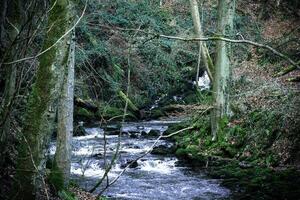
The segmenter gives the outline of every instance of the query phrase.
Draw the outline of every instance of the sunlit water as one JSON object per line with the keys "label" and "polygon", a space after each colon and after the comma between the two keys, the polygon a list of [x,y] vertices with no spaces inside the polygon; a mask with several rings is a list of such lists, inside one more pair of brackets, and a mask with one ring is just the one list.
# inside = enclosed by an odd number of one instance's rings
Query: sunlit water
{"label": "sunlit water", "polygon": [[[221,186],[219,181],[207,178],[206,176],[187,167],[177,166],[177,158],[173,156],[165,156],[148,154],[138,161],[138,166],[135,168],[128,168],[124,174],[119,178],[117,182],[108,188],[104,194],[111,199],[136,199],[140,200],[149,199],[165,200],[184,199],[227,199],[230,194],[229,190]],[[79,185],[87,190],[91,189],[102,176],[105,172],[104,167],[104,138],[104,130],[99,127],[85,129],[89,135],[73,138],[73,151],[71,171],[73,178],[77,181]],[[127,134],[122,134],[120,154],[116,163],[113,167],[109,174],[109,181],[113,180],[123,170],[123,166],[129,161],[133,160],[147,151],[155,141],[155,137],[149,138],[141,133],[148,133],[152,130],[157,130],[162,134],[167,128],[170,123],[177,123],[177,121],[152,121],[140,123],[127,123],[122,125],[121,132],[136,132],[137,138],[132,138]],[[118,135],[107,135],[107,163],[109,163],[115,151],[118,141]],[[50,148],[50,154],[54,154],[55,150],[54,142]],[[95,193],[99,193],[105,185],[106,181],[98,188]],[[168,141],[160,141],[158,145],[163,144],[170,145]]]}

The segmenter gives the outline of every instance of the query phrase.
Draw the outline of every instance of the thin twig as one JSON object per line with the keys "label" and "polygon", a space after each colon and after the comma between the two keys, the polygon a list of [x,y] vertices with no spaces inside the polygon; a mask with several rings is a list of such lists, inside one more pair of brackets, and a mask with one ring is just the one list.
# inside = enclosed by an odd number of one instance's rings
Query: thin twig
{"label": "thin twig", "polygon": [[9,62],[3,63],[4,65],[8,65],[17,63],[28,60],[34,59],[41,56],[42,55],[50,50],[54,47],[64,38],[77,26],[83,17],[85,13],[87,6],[87,1],[86,1],[84,9],[81,15],[74,25],[58,39],[56,42],[46,49],[34,56],[28,57],[13,61]]}
{"label": "thin twig", "polygon": [[112,27],[96,24],[99,26],[111,29],[114,29],[126,31],[137,31],[146,34],[157,36],[153,38],[162,38],[175,40],[179,40],[188,42],[197,41],[223,41],[233,43],[246,44],[266,49],[270,51],[274,54],[286,60],[298,69],[300,69],[300,68],[299,64],[286,55],[283,54],[278,51],[270,46],[265,44],[263,44],[249,40],[244,39],[240,40],[232,39],[220,36],[207,37],[203,37],[189,38],[185,37],[171,36],[160,34],[153,33],[142,30],[116,27]]}

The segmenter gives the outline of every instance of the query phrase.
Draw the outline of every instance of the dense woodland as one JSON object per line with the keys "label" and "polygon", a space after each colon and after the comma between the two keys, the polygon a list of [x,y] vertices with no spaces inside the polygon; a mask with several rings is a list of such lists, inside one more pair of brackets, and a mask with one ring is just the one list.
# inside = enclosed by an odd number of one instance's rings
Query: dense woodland
{"label": "dense woodland", "polygon": [[[166,191],[169,199],[299,199],[300,195],[300,32],[300,1],[296,0],[113,0],[1,0],[0,33],[0,164],[0,199],[62,199],[66,200],[83,199],[164,199],[158,196],[137,197],[133,198],[105,193],[129,171],[139,170],[140,164],[146,155],[173,156],[177,159],[176,166],[183,166],[196,174],[203,174],[210,179],[218,180],[221,187],[229,191],[227,195],[218,198],[213,196],[180,198],[171,191]],[[104,129],[103,136],[96,139],[105,144],[98,160],[105,172],[92,183],[94,187],[84,188],[74,177],[74,143],[81,137],[87,137],[90,126]],[[147,151],[126,163],[116,179],[109,178],[109,174],[122,157],[122,141],[126,134],[138,144],[141,137],[153,137],[155,142]],[[126,132],[120,127],[129,122],[144,123],[171,119],[179,120],[158,135],[155,131],[146,132],[138,131]],[[117,145],[108,149],[107,137],[116,136]],[[173,147],[157,145],[161,141],[169,142]],[[55,155],[49,154],[50,145],[55,146]]]}

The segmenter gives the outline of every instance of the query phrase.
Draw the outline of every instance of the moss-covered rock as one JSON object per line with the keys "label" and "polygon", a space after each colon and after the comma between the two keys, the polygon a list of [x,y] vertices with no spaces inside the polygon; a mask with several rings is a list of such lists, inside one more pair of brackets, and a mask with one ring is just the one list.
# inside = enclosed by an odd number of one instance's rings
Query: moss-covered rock
{"label": "moss-covered rock", "polygon": [[153,119],[157,119],[161,117],[166,116],[166,115],[162,109],[158,108],[151,110],[149,118]]}

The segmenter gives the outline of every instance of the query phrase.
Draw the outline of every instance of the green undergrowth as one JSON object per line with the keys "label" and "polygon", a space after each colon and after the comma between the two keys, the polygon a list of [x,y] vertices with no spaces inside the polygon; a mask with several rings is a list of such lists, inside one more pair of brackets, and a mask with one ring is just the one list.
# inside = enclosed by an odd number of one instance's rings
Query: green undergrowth
{"label": "green undergrowth", "polygon": [[272,199],[297,199],[300,194],[300,172],[293,168],[289,168],[282,170],[276,170],[269,168],[256,166],[245,168],[241,168],[241,165],[235,161],[225,165],[215,166],[208,169],[208,174],[213,178],[222,178],[223,182],[222,184],[232,190],[232,199],[261,199],[265,200]]}
{"label": "green undergrowth", "polygon": [[[289,136],[284,128],[284,121],[283,116],[278,113],[267,110],[257,109],[242,117],[229,119],[225,118],[220,122],[221,131],[218,134],[218,141],[212,141],[210,129],[210,120],[209,115],[194,116],[190,121],[173,126],[169,129],[167,134],[184,128],[193,125],[195,127],[191,130],[185,131],[177,135],[173,138],[176,142],[177,148],[176,155],[189,164],[199,167],[208,167],[208,174],[214,177],[224,179],[223,184],[235,190],[233,195],[243,195],[241,196],[236,196],[236,199],[295,199],[299,195],[300,187],[299,189],[300,173],[293,169],[289,169],[283,162],[283,158],[286,154],[290,154],[293,152],[285,152],[284,146],[281,145]],[[293,185],[293,181],[299,182]]]}
{"label": "green undergrowth", "polygon": [[[95,112],[90,111],[84,108],[79,107],[75,107],[74,114],[76,120],[90,121],[101,120],[111,120],[120,121],[122,118],[124,113],[124,109],[123,107],[119,107],[107,104],[100,104],[96,107],[99,109]],[[139,114],[127,109],[125,117],[126,120],[135,120],[140,116],[136,116]]]}
{"label": "green undergrowth", "polygon": [[196,116],[191,121],[172,127],[167,131],[171,132],[186,127],[190,124],[194,124],[194,128],[192,130],[186,131],[179,135],[175,136],[177,142],[179,147],[178,151],[180,155],[184,152],[192,155],[201,153],[201,154],[209,156],[217,156],[245,161],[255,164],[270,166],[276,166],[280,164],[279,159],[280,159],[279,155],[276,155],[274,150],[277,148],[276,143],[285,137],[280,118],[282,115],[264,110],[255,110],[242,119],[230,119],[225,118],[221,120],[220,124],[221,130],[218,134],[218,141],[212,141],[210,130],[210,122],[209,115],[200,116]]}

